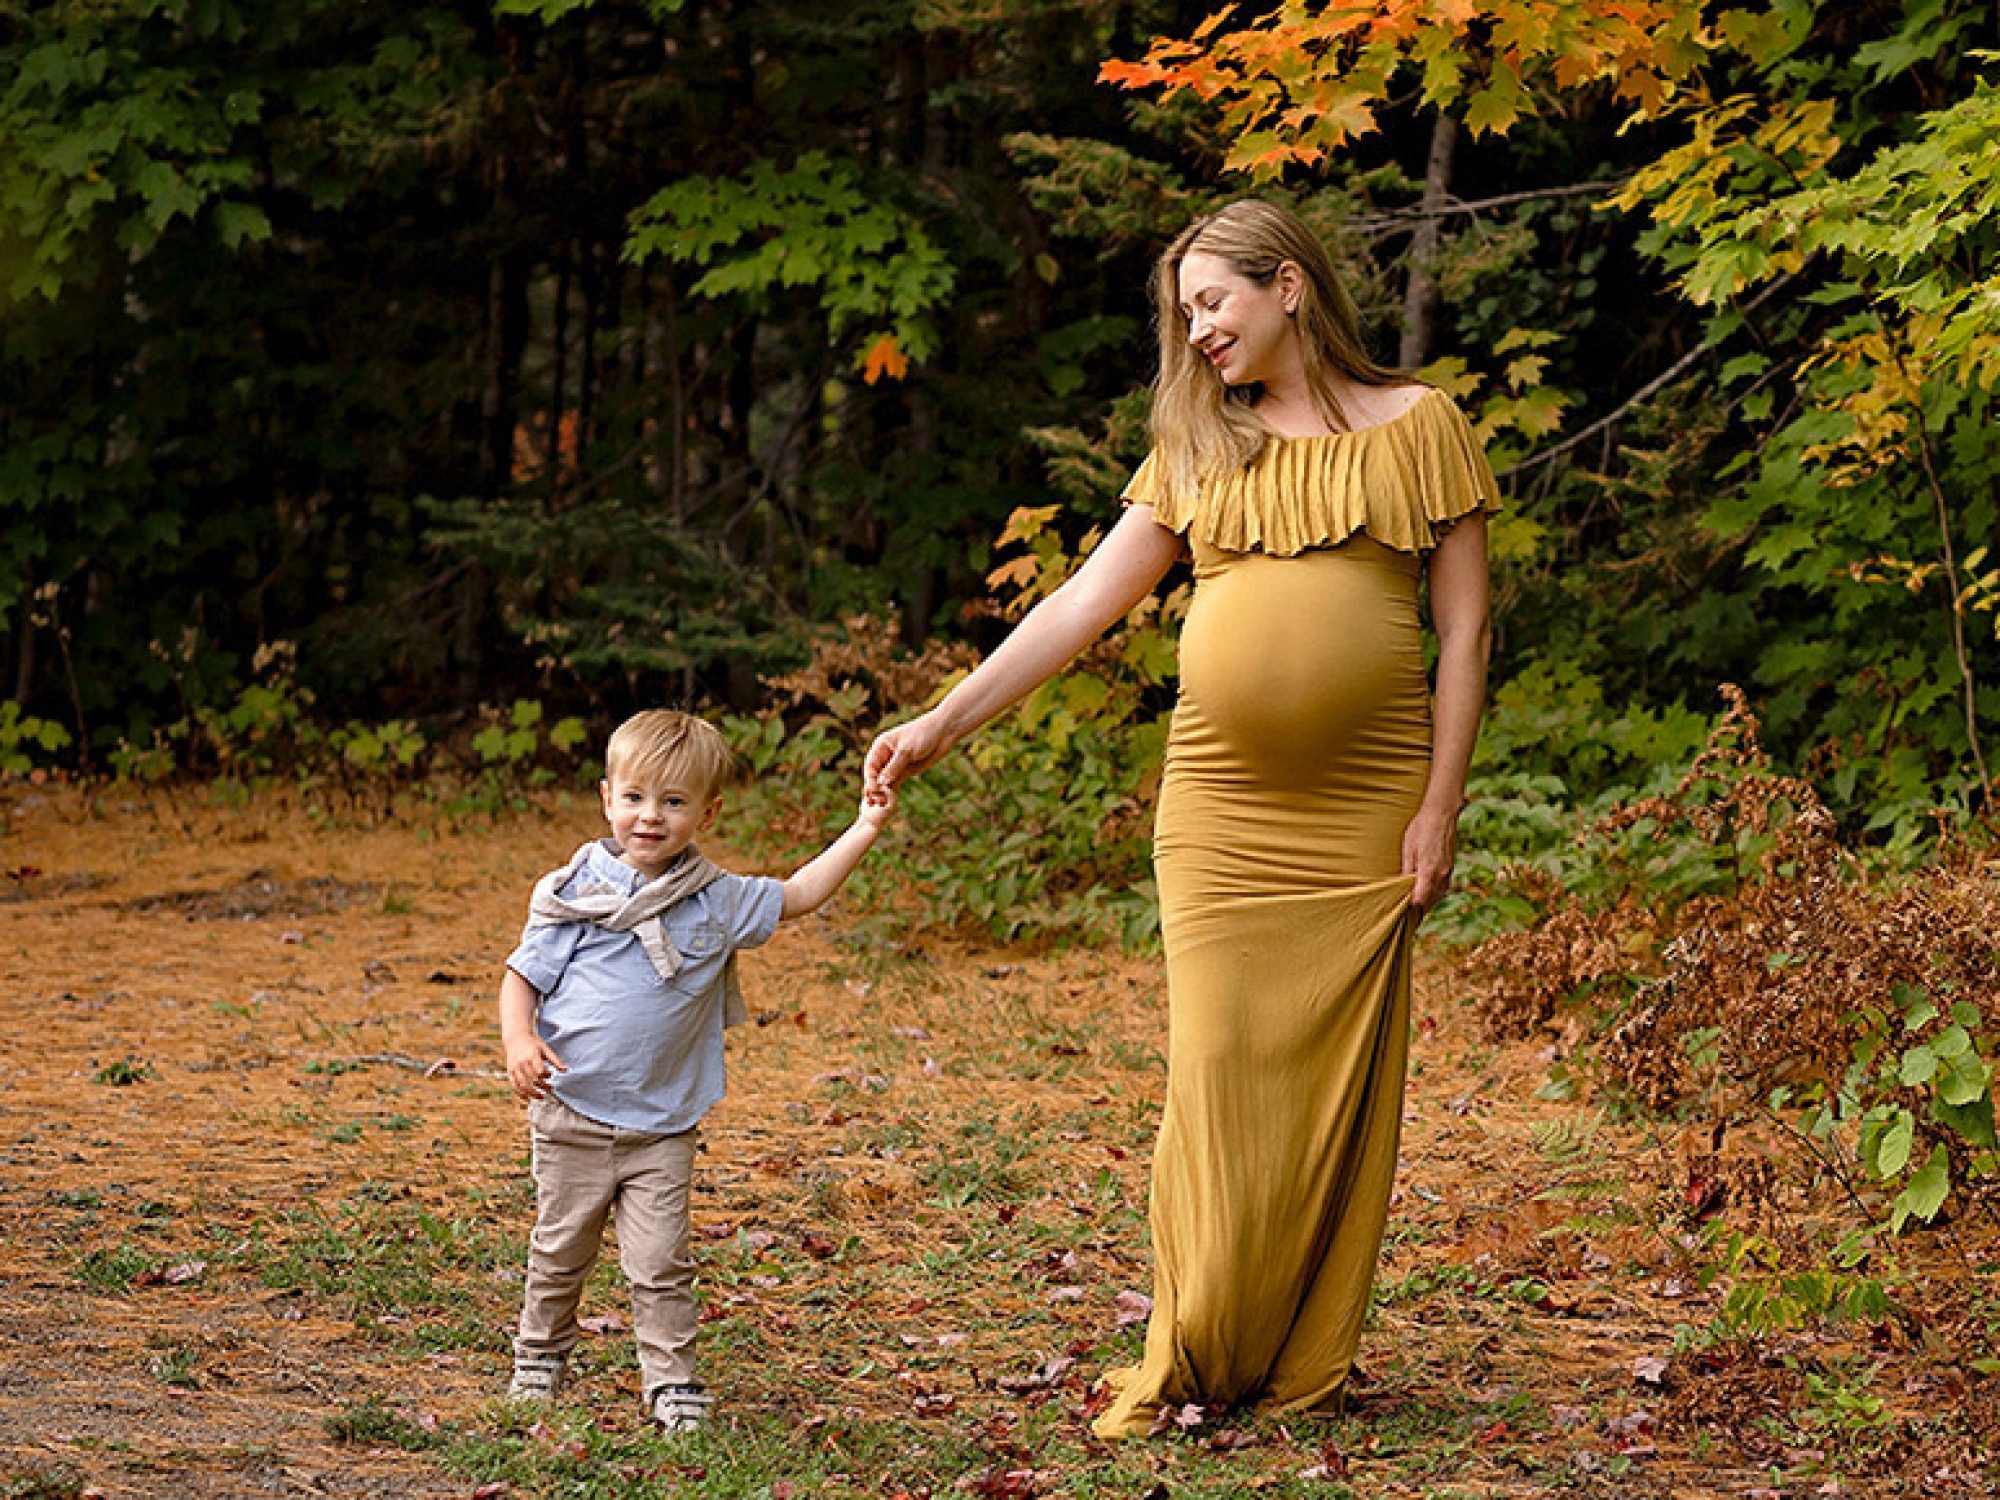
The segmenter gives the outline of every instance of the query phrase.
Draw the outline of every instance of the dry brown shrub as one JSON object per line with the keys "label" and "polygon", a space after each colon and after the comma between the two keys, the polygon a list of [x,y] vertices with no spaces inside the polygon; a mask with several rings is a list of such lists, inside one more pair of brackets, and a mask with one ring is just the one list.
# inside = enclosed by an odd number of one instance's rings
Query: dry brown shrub
{"label": "dry brown shrub", "polygon": [[874,719],[926,707],[945,679],[955,672],[968,670],[977,662],[977,653],[969,644],[933,641],[913,653],[903,644],[893,621],[886,616],[857,613],[843,618],[838,629],[819,635],[807,664],[793,672],[766,679],[766,686],[787,696],[788,703],[833,708],[835,718],[846,727],[872,725]]}
{"label": "dry brown shrub", "polygon": [[[1666,1109],[1701,1087],[1737,1087],[1754,1100],[1782,1082],[1839,1082],[1870,1015],[1889,1015],[1895,985],[1919,986],[1946,1001],[1970,1000],[1990,1027],[2000,1018],[2000,888],[1991,869],[1964,852],[1894,884],[1871,880],[1837,838],[1834,821],[1809,783],[1774,774],[1757,738],[1758,722],[1737,688],[1723,687],[1728,709],[1702,754],[1672,794],[1634,802],[1612,813],[1592,834],[1615,833],[1647,822],[1661,835],[1692,833],[1714,845],[1755,852],[1734,893],[1699,898],[1663,917],[1638,890],[1597,914],[1547,888],[1527,892],[1549,915],[1532,929],[1491,939],[1470,956],[1479,1013],[1495,1035],[1524,1035],[1549,1022],[1564,999],[1638,968],[1633,946],[1659,942],[1660,975],[1645,986],[1595,1056],[1606,1073],[1653,1109]],[[1698,1070],[1694,1050],[1715,1055],[1716,1071]]]}
{"label": "dry brown shrub", "polygon": [[1651,934],[1648,914],[1623,904],[1609,911],[1594,912],[1564,901],[1553,877],[1542,871],[1515,867],[1502,873],[1530,900],[1551,914],[1533,927],[1494,935],[1469,954],[1464,966],[1472,1006],[1487,1034],[1497,1039],[1527,1038],[1549,1024],[1563,1002],[1633,970],[1635,946]]}
{"label": "dry brown shrub", "polygon": [[1648,989],[1603,1050],[1604,1063],[1652,1106],[1665,1107],[1697,1086],[1689,1058],[1690,1037],[1710,1026],[1725,1072],[1754,1095],[1783,1082],[1838,1082],[1870,1015],[1893,1015],[1892,988],[1903,984],[1976,1005],[1989,1026],[2000,1013],[2000,960],[1991,935],[2000,930],[2000,890],[1985,872],[1935,867],[1899,884],[1879,888],[1827,860],[1813,860],[1748,887],[1733,901],[1707,903],[1665,950],[1666,974]]}

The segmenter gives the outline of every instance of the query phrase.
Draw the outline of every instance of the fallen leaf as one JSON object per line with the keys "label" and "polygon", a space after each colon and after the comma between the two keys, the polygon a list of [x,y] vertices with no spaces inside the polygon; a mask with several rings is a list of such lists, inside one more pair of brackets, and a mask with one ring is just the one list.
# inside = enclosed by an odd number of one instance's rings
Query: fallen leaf
{"label": "fallen leaf", "polygon": [[603,1335],[622,1332],[626,1326],[620,1317],[615,1314],[605,1314],[577,1318],[577,1326],[584,1332],[597,1335]]}
{"label": "fallen leaf", "polygon": [[823,1234],[808,1232],[801,1237],[801,1247],[808,1256],[816,1260],[826,1260],[835,1255],[839,1247],[833,1239]]}
{"label": "fallen leaf", "polygon": [[1149,1296],[1132,1290],[1126,1290],[1118,1293],[1114,1300],[1114,1322],[1117,1327],[1127,1327],[1146,1321],[1150,1316],[1154,1300]]}
{"label": "fallen leaf", "polygon": [[1632,1363],[1632,1376],[1640,1382],[1656,1386],[1663,1385],[1672,1361],[1664,1357],[1648,1355],[1640,1357]]}

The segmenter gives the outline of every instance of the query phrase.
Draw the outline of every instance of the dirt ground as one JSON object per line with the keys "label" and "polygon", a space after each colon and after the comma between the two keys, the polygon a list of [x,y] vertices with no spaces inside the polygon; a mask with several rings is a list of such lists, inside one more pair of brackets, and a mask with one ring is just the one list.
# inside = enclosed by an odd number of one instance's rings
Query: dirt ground
{"label": "dirt ground", "polygon": [[[477,1423],[505,1380],[505,1329],[520,1283],[509,1266],[440,1279],[463,1330],[393,1290],[357,1291],[387,1260],[355,1238],[372,1203],[388,1223],[437,1232],[437,1266],[483,1235],[519,1242],[528,1216],[522,1115],[499,1077],[492,994],[533,879],[596,830],[584,802],[466,827],[425,818],[368,828],[323,826],[283,795],[221,806],[208,793],[18,785],[0,790],[0,962],[16,1013],[0,1055],[0,1495],[37,1494],[35,1476],[61,1472],[77,1494],[111,1497],[460,1497],[475,1489],[419,1452],[336,1439],[329,1418],[374,1399],[429,1423]],[[1018,956],[940,946],[893,963],[838,905],[744,959],[755,1025],[731,1039],[732,1095],[708,1124],[696,1223],[718,1258],[707,1296],[750,1327],[746,1356],[716,1377],[725,1395],[798,1417],[832,1406],[895,1418],[1008,1399],[994,1376],[1090,1343],[1147,1283],[1140,1217],[1164,1031],[1156,960],[1098,955]],[[1641,1496],[1863,1494],[1865,1481],[1776,1481],[1799,1455],[1713,1445],[1664,1421],[1673,1330],[1713,1305],[1637,1228],[1609,1228],[1593,1243],[1544,1231],[1575,1213],[1580,1190],[1626,1163],[1635,1182],[1665,1173],[1677,1143],[1602,1126],[1536,1094],[1549,1069],[1539,1048],[1484,1046],[1451,998],[1451,973],[1433,960],[1420,972],[1417,1043],[1383,1311],[1362,1355],[1390,1399],[1490,1404],[1492,1464],[1457,1467],[1459,1493],[1534,1493],[1550,1486],[1508,1467],[1509,1441],[1574,1450],[1565,1489]],[[1048,1126],[1026,1171],[1045,1203],[1104,1227],[1031,1278],[1010,1271],[974,1311],[911,1295],[891,1270],[980,1204],[977,1181],[951,1182],[904,1136],[947,1129],[992,1151],[1012,1120]],[[783,1240],[816,1288],[795,1306],[773,1276],[733,1275],[723,1247]],[[799,1347],[795,1318],[838,1316],[885,1351],[862,1363]],[[844,1284],[825,1264],[826,1234],[866,1248],[881,1266]],[[607,1407],[632,1402],[631,1372],[606,1353],[596,1393]],[[1509,1433],[1524,1392],[1541,1416],[1533,1434]],[[1946,1466],[1933,1494],[1980,1494]],[[1532,1280],[1547,1292],[1528,1305],[1510,1292]],[[1433,1493],[1403,1476],[1382,1492]]]}

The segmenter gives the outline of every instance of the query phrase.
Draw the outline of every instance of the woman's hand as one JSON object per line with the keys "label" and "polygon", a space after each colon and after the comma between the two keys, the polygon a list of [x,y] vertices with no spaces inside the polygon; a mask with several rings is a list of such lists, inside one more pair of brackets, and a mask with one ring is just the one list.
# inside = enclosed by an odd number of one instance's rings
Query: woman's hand
{"label": "woman's hand", "polygon": [[1443,810],[1425,802],[1407,826],[1402,841],[1401,872],[1416,877],[1410,902],[1420,915],[1435,905],[1448,890],[1455,861],[1457,809]]}
{"label": "woman's hand", "polygon": [[893,800],[894,789],[907,779],[930,767],[951,747],[934,710],[880,734],[870,746],[865,765],[865,794],[871,798],[887,795]]}

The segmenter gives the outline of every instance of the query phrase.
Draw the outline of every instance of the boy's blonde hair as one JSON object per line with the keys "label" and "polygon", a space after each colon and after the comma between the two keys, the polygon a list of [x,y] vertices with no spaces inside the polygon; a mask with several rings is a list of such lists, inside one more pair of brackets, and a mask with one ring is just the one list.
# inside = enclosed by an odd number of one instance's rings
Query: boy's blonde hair
{"label": "boy's blonde hair", "polygon": [[702,789],[705,801],[719,794],[735,774],[736,761],[721,733],[707,722],[685,713],[664,709],[644,711],[626,720],[611,735],[605,751],[606,777],[638,781],[678,780],[691,789]]}

